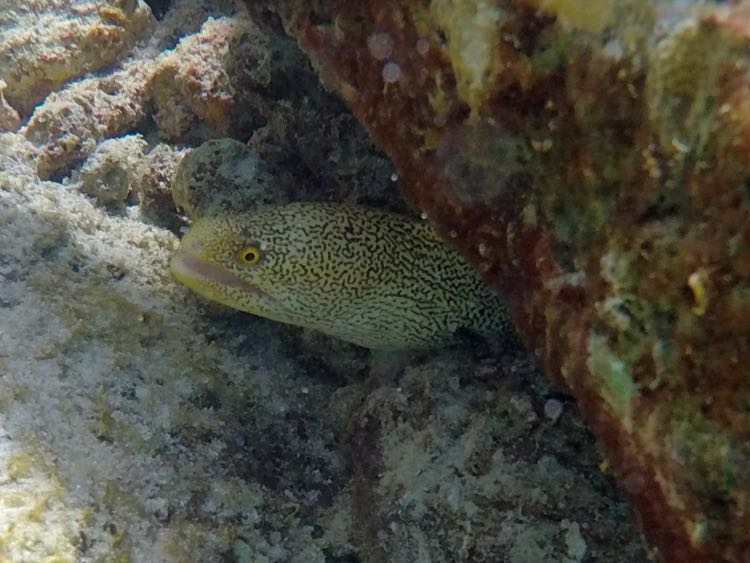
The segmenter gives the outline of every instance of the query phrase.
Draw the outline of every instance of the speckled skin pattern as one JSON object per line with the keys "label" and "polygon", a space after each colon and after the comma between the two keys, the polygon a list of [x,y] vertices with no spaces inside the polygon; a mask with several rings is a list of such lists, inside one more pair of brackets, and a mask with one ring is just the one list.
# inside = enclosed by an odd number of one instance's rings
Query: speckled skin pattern
{"label": "speckled skin pattern", "polygon": [[[200,219],[189,230],[170,266],[176,278],[203,296],[234,308],[282,322],[310,328],[368,348],[389,350],[427,348],[447,342],[460,328],[495,337],[511,329],[504,306],[454,250],[446,246],[427,223],[374,209],[323,203],[296,203],[284,206],[269,206],[253,212]],[[260,259],[253,265],[244,263],[241,257],[247,248],[259,250]]]}

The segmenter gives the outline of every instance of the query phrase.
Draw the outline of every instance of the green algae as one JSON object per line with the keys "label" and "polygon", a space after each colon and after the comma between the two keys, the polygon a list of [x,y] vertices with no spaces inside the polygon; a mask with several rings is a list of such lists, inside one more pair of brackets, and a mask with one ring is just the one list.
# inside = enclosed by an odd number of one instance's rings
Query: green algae
{"label": "green algae", "polygon": [[748,447],[736,443],[732,436],[719,425],[697,413],[692,405],[676,406],[673,416],[673,434],[671,438],[671,445],[677,459],[691,469],[687,476],[692,486],[705,491],[718,490],[728,497],[739,487],[748,469],[742,465],[743,458],[737,453]]}
{"label": "green algae", "polygon": [[602,395],[620,420],[631,420],[632,399],[638,394],[638,387],[633,379],[630,367],[618,352],[612,349],[604,336],[597,334],[589,335],[588,359],[587,364],[593,376],[597,378],[602,386]]}
{"label": "green algae", "polygon": [[31,473],[32,469],[36,463],[36,457],[29,452],[23,451],[15,453],[7,458],[6,463],[6,473],[8,478],[14,481],[28,477]]}
{"label": "green algae", "polygon": [[575,0],[540,0],[541,7],[555,14],[559,19],[564,29],[569,30],[583,31],[596,34],[600,32],[613,23],[618,2],[614,0],[600,0],[596,2],[583,4]]}

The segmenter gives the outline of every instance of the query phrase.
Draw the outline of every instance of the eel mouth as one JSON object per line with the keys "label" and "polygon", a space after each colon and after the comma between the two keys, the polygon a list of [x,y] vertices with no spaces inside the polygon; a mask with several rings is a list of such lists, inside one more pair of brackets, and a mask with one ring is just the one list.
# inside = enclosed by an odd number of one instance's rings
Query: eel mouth
{"label": "eel mouth", "polygon": [[204,260],[194,255],[183,252],[179,252],[173,256],[170,262],[171,271],[178,280],[188,285],[191,280],[198,280],[215,283],[241,290],[246,292],[258,294],[265,294],[261,290],[237,276],[223,267]]}

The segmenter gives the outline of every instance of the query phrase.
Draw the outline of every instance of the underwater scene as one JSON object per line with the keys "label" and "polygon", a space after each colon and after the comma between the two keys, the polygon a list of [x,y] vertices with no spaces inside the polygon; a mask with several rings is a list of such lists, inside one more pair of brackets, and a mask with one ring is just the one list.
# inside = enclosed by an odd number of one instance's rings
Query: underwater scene
{"label": "underwater scene", "polygon": [[0,0],[0,562],[359,563],[750,563],[750,1],[620,0]]}

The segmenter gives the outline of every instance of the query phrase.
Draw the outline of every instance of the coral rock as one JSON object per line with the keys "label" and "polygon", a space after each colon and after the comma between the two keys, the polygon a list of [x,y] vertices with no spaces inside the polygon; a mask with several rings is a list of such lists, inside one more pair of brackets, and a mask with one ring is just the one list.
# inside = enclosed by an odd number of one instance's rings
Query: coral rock
{"label": "coral rock", "polygon": [[74,166],[91,154],[99,140],[122,133],[132,128],[145,116],[143,88],[148,76],[148,68],[141,68],[136,64],[129,64],[126,68],[103,78],[91,78],[78,82],[59,92],[54,93],[37,109],[21,132],[28,139],[39,148],[41,153],[37,162],[37,171],[42,179],[65,175]]}
{"label": "coral rock", "polygon": [[206,122],[209,127],[220,134],[226,134],[230,126],[229,112],[233,101],[229,76],[224,69],[224,60],[227,55],[229,41],[240,29],[240,24],[232,19],[226,18],[207,21],[199,32],[183,39],[174,51],[166,56],[155,72],[149,84],[150,95],[157,108],[154,117],[163,134],[171,138],[180,138],[198,123]]}
{"label": "coral rock", "polygon": [[289,202],[275,179],[266,169],[264,162],[249,148],[241,142],[230,139],[209,140],[194,150],[181,160],[176,170],[172,194],[176,204],[194,218],[205,215],[213,215],[223,212],[240,212],[265,204]]}
{"label": "coral rock", "polygon": [[0,80],[0,132],[5,131],[10,131],[16,129],[20,124],[20,117],[15,109],[8,104],[3,95],[3,91],[6,89],[7,85],[4,81]]}
{"label": "coral rock", "polygon": [[80,191],[94,198],[101,204],[107,206],[119,206],[123,204],[133,188],[137,180],[142,174],[140,164],[143,158],[143,153],[146,143],[140,135],[133,135],[120,138],[107,140],[98,145],[96,150],[74,174],[72,179],[80,181]]}
{"label": "coral rock", "polygon": [[100,69],[116,61],[147,33],[154,19],[147,5],[139,0],[36,0],[25,2],[2,0],[0,4],[0,76],[7,84],[6,99],[19,113],[26,114],[50,92],[69,80]]}
{"label": "coral rock", "polygon": [[173,181],[177,167],[185,155],[186,151],[175,148],[168,144],[160,143],[146,154],[140,167],[141,173],[134,188],[137,195],[140,208],[144,216],[157,223],[166,225],[176,230],[181,220],[172,198]]}

